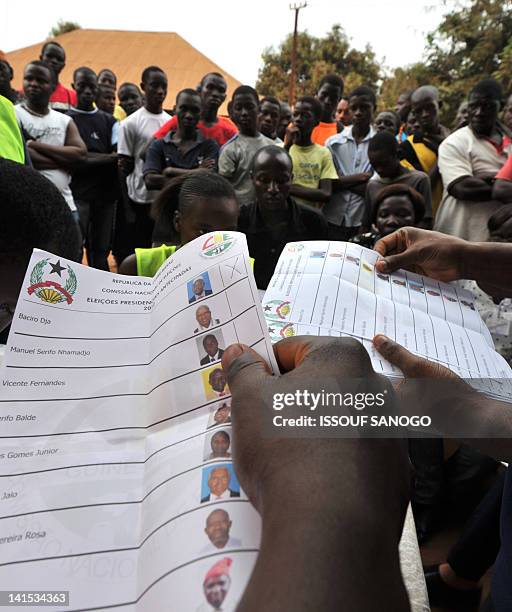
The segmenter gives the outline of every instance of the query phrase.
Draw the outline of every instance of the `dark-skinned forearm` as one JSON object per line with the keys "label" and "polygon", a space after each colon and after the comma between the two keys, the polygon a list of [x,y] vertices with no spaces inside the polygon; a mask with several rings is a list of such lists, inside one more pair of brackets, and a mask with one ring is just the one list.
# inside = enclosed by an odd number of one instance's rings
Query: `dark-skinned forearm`
{"label": "dark-skinned forearm", "polygon": [[28,150],[33,166],[38,170],[48,170],[59,169],[59,165],[54,161],[50,158],[37,151],[31,147],[29,147]]}
{"label": "dark-skinned forearm", "polygon": [[189,169],[173,167],[167,167],[164,172],[163,176],[167,179],[170,179],[174,177],[185,175],[192,173],[196,173],[199,167]]}
{"label": "dark-skinned forearm", "polygon": [[496,180],[496,181],[493,187],[493,193],[492,191],[493,198],[504,203],[508,204],[512,203],[512,182],[505,180]]}
{"label": "dark-skinned forearm", "polygon": [[459,200],[474,201],[478,202],[492,199],[492,188],[486,181],[473,177],[467,177],[462,179],[449,187],[448,191],[451,196]]}
{"label": "dark-skinned forearm", "polygon": [[353,610],[378,610],[382,612],[404,612],[410,609],[399,566],[398,540],[391,529],[386,529],[379,520],[368,520],[368,508],[352,513],[349,504],[340,500],[336,507],[322,506],[314,510],[300,509],[301,504],[282,495],[264,511],[261,547],[256,566],[236,612],[281,612],[286,609],[298,612]]}
{"label": "dark-skinned forearm", "polygon": [[165,176],[161,174],[157,174],[156,172],[151,172],[144,175],[144,181],[145,185],[148,190],[158,190],[162,189],[166,182]]}
{"label": "dark-skinned forearm", "polygon": [[465,242],[459,248],[458,258],[460,262],[461,272],[460,278],[474,280],[479,284],[488,285],[500,290],[503,296],[512,297],[512,275],[510,272],[512,269],[512,243],[501,243],[489,242],[475,243]]}
{"label": "dark-skinned forearm", "polygon": [[310,202],[328,202],[332,194],[326,190],[321,189],[317,189],[305,187],[301,185],[296,184],[292,184],[290,188],[290,195],[306,200]]}
{"label": "dark-skinned forearm", "polygon": [[366,193],[367,186],[365,182],[364,184],[361,184],[355,185],[349,189],[349,191],[361,197],[365,197]]}
{"label": "dark-skinned forearm", "polygon": [[[117,154],[113,153],[109,154],[101,153],[88,152],[87,157],[84,163],[88,166],[98,166],[113,165],[117,165]],[[83,165],[82,163],[78,165]]]}
{"label": "dark-skinned forearm", "polygon": [[356,174],[354,175],[349,175],[340,177],[336,180],[332,180],[333,188],[334,193],[338,191],[352,190],[352,188],[358,186],[362,186],[365,190],[368,178],[362,178],[361,174]]}
{"label": "dark-skinned forearm", "polygon": [[31,142],[29,148],[41,153],[55,161],[61,167],[71,167],[86,160],[87,156],[87,150],[77,146],[66,145],[62,146],[51,145],[39,142]]}
{"label": "dark-skinned forearm", "polygon": [[[449,387],[446,383],[443,387],[443,397],[433,404],[431,414],[443,415],[442,422],[443,437],[447,438],[458,439],[462,442],[499,461],[512,462],[512,413],[510,409],[510,405],[487,397],[482,394],[471,391],[467,393],[457,391],[458,386],[454,386],[452,396]],[[465,433],[461,436],[461,432],[471,432],[471,438],[467,438]]]}

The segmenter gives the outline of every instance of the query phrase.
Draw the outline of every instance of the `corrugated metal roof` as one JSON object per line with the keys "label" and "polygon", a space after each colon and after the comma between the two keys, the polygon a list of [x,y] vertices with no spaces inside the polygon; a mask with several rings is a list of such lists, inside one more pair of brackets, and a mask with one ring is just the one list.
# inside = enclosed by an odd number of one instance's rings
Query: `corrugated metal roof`
{"label": "corrugated metal roof", "polygon": [[[118,86],[125,81],[133,82],[139,84],[142,70],[149,65],[158,65],[166,72],[169,80],[169,87],[165,107],[173,107],[176,93],[185,87],[195,87],[203,75],[210,71],[219,72],[224,75],[228,84],[228,95],[241,83],[174,32],[148,32],[113,30],[79,29],[59,36],[55,39],[63,46],[66,52],[66,65],[60,76],[60,81],[65,87],[70,87],[73,70],[80,66],[87,66],[96,71],[106,68],[113,70],[118,80]],[[14,71],[13,87],[21,90],[23,70],[27,63],[39,57],[43,41],[34,45],[13,51],[5,54]]]}

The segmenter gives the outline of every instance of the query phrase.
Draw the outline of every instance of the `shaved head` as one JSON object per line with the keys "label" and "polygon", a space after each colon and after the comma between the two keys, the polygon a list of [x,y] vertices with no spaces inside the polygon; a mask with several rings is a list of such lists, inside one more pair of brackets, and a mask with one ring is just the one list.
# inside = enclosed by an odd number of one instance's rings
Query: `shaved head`
{"label": "shaved head", "polygon": [[252,171],[257,172],[260,167],[271,161],[279,162],[285,164],[291,171],[293,167],[293,163],[289,154],[284,148],[274,145],[270,145],[259,149],[252,159]]}
{"label": "shaved head", "polygon": [[414,91],[411,97],[411,102],[413,105],[427,98],[432,99],[438,102],[439,100],[439,92],[437,88],[433,86],[429,85],[425,85],[418,88]]}

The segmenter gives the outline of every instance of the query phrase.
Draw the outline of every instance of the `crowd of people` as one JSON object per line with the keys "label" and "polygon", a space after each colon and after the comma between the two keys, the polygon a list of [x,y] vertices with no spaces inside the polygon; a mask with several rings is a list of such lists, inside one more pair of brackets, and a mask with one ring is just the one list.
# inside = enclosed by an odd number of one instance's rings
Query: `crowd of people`
{"label": "crowd of people", "polygon": [[[97,73],[88,66],[76,67],[70,89],[58,80],[67,58],[60,43],[50,40],[24,69],[22,92],[12,89],[13,71],[6,59],[0,59],[0,159],[0,182],[0,253],[12,255],[0,264],[9,277],[0,309],[0,344],[5,342],[28,254],[34,245],[105,271],[118,270],[121,274],[152,276],[179,247],[212,230],[239,230],[246,235],[258,289],[266,289],[286,242],[324,239],[356,242],[386,255],[414,251],[415,242],[424,245],[416,260],[404,258],[404,268],[437,257],[436,244],[456,243],[444,260],[470,257],[472,245],[481,245],[489,262],[496,260],[501,276],[507,276],[511,250],[495,243],[512,243],[512,103],[496,80],[484,77],[468,93],[451,128],[440,124],[442,101],[436,88],[428,85],[401,94],[394,109],[381,109],[372,83],[346,92],[342,75],[327,74],[312,93],[290,104],[271,95],[261,97],[254,88],[245,84],[228,93],[226,80],[219,72],[206,73],[198,85],[183,89],[166,109],[167,75],[156,64],[143,69],[140,84],[121,83],[109,68]],[[410,440],[408,453],[413,466],[412,501],[420,543],[429,539],[448,500],[477,505],[471,493],[498,470],[497,453],[460,445],[449,460],[442,440]],[[458,601],[478,591],[478,582],[500,551],[499,511],[506,486],[502,477],[481,502],[470,530],[445,564],[428,569],[430,596]],[[456,280],[474,292],[481,315],[487,321],[498,351],[512,364],[511,290],[495,271],[489,278],[473,257],[447,279],[436,269],[420,266],[422,272],[444,280]],[[404,370],[410,358],[377,341],[377,349]],[[468,564],[467,550],[476,550],[485,540],[488,552],[483,562]],[[397,588],[394,609],[403,609],[403,589]],[[394,566],[376,572],[395,582]],[[253,597],[255,576],[243,601]],[[223,362],[233,360],[233,351],[226,349]],[[410,238],[398,248],[395,236]],[[290,559],[290,550],[281,550],[282,560]],[[234,378],[233,393],[236,414],[237,385]],[[393,492],[389,490],[378,499],[379,504]],[[245,433],[237,431],[238,448]],[[274,562],[263,558],[271,572]],[[227,100],[227,115],[220,114]]]}
{"label": "crowd of people", "polygon": [[[209,174],[219,174],[217,189],[220,200],[234,197],[240,207],[239,229],[247,234],[259,289],[265,289],[280,251],[287,241],[305,239],[353,240],[370,247],[379,238],[407,224],[435,229],[473,241],[488,239],[488,219],[512,198],[510,165],[506,165],[510,139],[510,103],[502,110],[504,94],[498,82],[485,78],[470,91],[451,131],[439,122],[441,103],[437,89],[428,85],[400,95],[395,109],[377,111],[378,100],[372,87],[363,85],[345,93],[343,77],[331,73],[322,78],[314,95],[301,97],[293,106],[272,96],[260,97],[254,88],[243,84],[229,95],[225,78],[219,73],[207,73],[196,87],[182,90],[166,111],[167,75],[156,65],[142,71],[140,86],[123,82],[117,90],[117,76],[108,68],[96,74],[89,66],[76,67],[70,89],[58,80],[66,61],[65,49],[55,40],[43,45],[40,56],[24,68],[22,92],[11,88],[12,69],[5,59],[0,62],[0,85],[5,119],[16,133],[12,111],[20,128],[15,144],[4,143],[3,148],[18,147],[17,160],[33,166],[56,184],[79,223],[88,264],[105,271],[112,268],[108,258],[111,252],[121,273],[140,273],[140,259],[151,256],[139,249],[179,246],[205,230],[220,229],[207,205],[198,213],[193,231],[182,237],[175,217],[183,217],[179,199],[198,188],[209,194]],[[219,113],[228,97],[227,117]],[[160,248],[158,259],[170,251]],[[16,105],[6,109],[7,100]]]}

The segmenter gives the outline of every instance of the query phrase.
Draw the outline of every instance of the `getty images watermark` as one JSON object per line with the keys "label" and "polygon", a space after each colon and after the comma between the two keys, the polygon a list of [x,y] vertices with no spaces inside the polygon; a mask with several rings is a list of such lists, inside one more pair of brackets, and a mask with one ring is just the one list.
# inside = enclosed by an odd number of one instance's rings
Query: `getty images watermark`
{"label": "getty images watermark", "polygon": [[381,379],[377,381],[369,379],[352,379],[344,381],[336,381],[316,389],[291,388],[271,393],[267,404],[268,408],[263,415],[263,434],[273,437],[407,437],[414,435],[429,437],[438,433],[433,426],[431,417],[424,414],[413,414],[404,412],[390,383]]}
{"label": "getty images watermark", "polygon": [[498,438],[508,437],[508,430],[500,426],[501,420],[481,419],[482,409],[502,410],[508,412],[512,403],[512,379],[462,379],[457,377],[442,379],[425,379],[389,380],[381,376],[362,379],[337,379],[323,374],[321,384],[308,389],[297,388],[297,379],[281,380],[279,393],[270,387],[266,399],[266,409],[260,412],[264,435],[274,437],[377,437],[385,438],[444,437],[459,439],[476,438]]}
{"label": "getty images watermark", "polygon": [[[322,414],[301,414],[297,416],[285,416],[281,414],[274,415],[272,424],[276,427],[350,427],[400,428],[407,427],[414,427],[429,428],[432,424],[432,419],[428,416],[393,414],[367,414],[362,411],[385,407],[388,394],[388,389],[376,393],[368,392],[327,392],[323,390],[319,392],[313,392],[306,390],[298,390],[286,393],[274,393],[273,398],[273,411],[280,412],[286,407],[294,407],[305,409],[314,412],[322,408]],[[328,408],[344,408],[357,413],[333,414],[324,410]]]}

